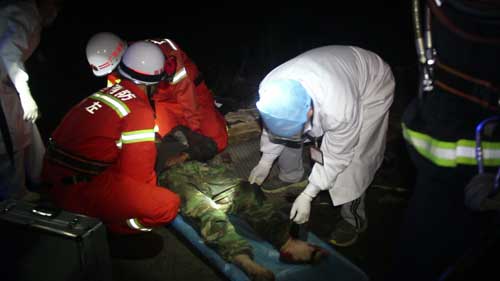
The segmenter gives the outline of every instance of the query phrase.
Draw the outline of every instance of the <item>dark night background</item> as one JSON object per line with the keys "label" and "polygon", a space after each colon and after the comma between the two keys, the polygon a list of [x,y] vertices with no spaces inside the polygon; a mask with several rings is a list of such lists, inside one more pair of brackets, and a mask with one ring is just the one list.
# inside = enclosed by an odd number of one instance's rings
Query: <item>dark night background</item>
{"label": "dark night background", "polygon": [[[43,117],[37,122],[45,142],[60,120],[72,105],[106,85],[105,78],[94,77],[86,61],[85,52],[86,43],[93,34],[104,31],[113,32],[128,41],[157,37],[173,39],[195,61],[216,96],[231,99],[233,106],[252,106],[256,99],[259,81],[273,68],[299,54],[310,49],[326,45],[354,45],[368,49],[380,55],[392,68],[396,81],[396,95],[391,114],[388,151],[404,158],[405,153],[401,138],[400,121],[401,114],[409,99],[416,94],[417,62],[414,46],[410,1],[396,0],[384,1],[268,1],[201,2],[135,1],[87,1],[67,0],[53,25],[43,31],[41,44],[27,64],[33,94]],[[372,207],[379,211],[368,214],[376,221],[382,221],[359,246],[342,252],[375,279],[386,271],[390,251],[388,246],[396,233],[397,218],[402,212],[402,204],[395,210],[381,209],[378,200]],[[115,263],[115,269],[127,268],[130,264]],[[394,184],[410,187],[409,179]],[[124,270],[119,280],[127,280],[128,271]],[[401,178],[407,174],[399,171],[397,175]],[[392,200],[390,196],[379,200]]]}
{"label": "dark night background", "polygon": [[43,138],[47,137],[71,105],[105,85],[105,79],[93,77],[85,57],[86,41],[96,32],[112,31],[126,40],[136,40],[158,37],[169,38],[177,42],[199,67],[216,96],[230,97],[239,103],[250,104],[255,100],[258,84],[265,74],[281,63],[307,50],[320,46],[333,44],[356,45],[376,52],[390,64],[396,77],[398,95],[414,94],[415,88],[412,84],[416,76],[416,57],[414,49],[411,18],[410,1],[370,1],[366,4],[355,1],[293,1],[283,2],[267,1],[201,2],[134,1],[130,3],[121,1],[84,1],[66,0],[54,24],[43,31],[41,44],[27,64],[34,95],[41,109],[42,117],[38,122]]}
{"label": "dark night background", "polygon": [[[385,161],[372,184],[380,187],[368,189],[366,205],[370,227],[354,246],[335,249],[369,275],[372,281],[385,280],[384,276],[391,271],[390,261],[392,250],[413,184],[413,170],[402,138],[401,115],[410,99],[417,94],[417,58],[415,49],[410,0],[362,1],[318,1],[314,0],[292,1],[228,1],[106,0],[66,0],[53,25],[43,30],[40,45],[26,63],[33,95],[40,109],[41,117],[37,123],[45,142],[66,112],[80,100],[106,86],[106,78],[94,76],[87,62],[85,53],[86,43],[93,34],[105,31],[112,32],[129,41],[151,38],[169,38],[176,42],[198,66],[216,97],[225,99],[233,108],[253,106],[257,98],[258,85],[265,75],[280,64],[308,50],[325,45],[355,45],[375,52],[391,66],[396,82],[395,99],[391,108]],[[114,258],[113,263],[114,281],[156,280],[222,280],[220,276],[176,238],[165,228],[160,228],[166,250],[155,258],[136,261]],[[332,208],[328,198],[328,205],[311,227],[322,238],[327,237],[333,227]],[[475,278],[467,280],[500,280],[491,276],[487,279]],[[489,252],[498,253],[498,246]]]}

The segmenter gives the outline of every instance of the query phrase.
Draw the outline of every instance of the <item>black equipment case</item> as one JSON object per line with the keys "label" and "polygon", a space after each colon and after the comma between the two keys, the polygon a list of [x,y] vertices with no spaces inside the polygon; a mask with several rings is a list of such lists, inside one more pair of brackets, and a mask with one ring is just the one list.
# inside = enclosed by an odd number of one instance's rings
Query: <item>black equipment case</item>
{"label": "black equipment case", "polygon": [[79,214],[68,212],[55,208],[48,204],[31,204],[23,201],[13,200],[0,201],[0,280],[17,281],[87,281],[112,281],[110,258],[105,226],[98,219]]}

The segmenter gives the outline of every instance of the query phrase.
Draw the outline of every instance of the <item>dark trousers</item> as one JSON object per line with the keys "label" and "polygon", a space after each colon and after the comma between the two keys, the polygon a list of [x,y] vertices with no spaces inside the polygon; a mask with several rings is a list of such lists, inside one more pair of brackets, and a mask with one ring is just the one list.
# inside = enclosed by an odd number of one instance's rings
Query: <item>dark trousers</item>
{"label": "dark trousers", "polygon": [[453,168],[446,168],[437,166],[422,156],[411,147],[408,147],[409,153],[417,171],[417,175],[414,189],[402,223],[399,239],[395,242],[392,271],[390,280],[438,280],[441,275],[456,263],[458,259],[470,249],[479,244],[480,234],[480,218],[478,213],[474,213],[467,209],[464,203],[464,187],[477,172],[477,168],[473,166],[460,166]]}

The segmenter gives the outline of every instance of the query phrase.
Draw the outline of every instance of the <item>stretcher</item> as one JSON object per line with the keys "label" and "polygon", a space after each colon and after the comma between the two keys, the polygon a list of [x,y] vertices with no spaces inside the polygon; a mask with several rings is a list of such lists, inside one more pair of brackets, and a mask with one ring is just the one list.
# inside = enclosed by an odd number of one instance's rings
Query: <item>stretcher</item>
{"label": "stretcher", "polygon": [[[311,232],[307,233],[307,241],[322,247],[328,251],[330,255],[319,263],[314,265],[302,264],[298,265],[286,264],[279,261],[279,253],[271,244],[257,236],[247,223],[235,216],[230,215],[230,219],[240,235],[247,239],[254,249],[254,258],[256,262],[267,267],[269,269],[274,272],[277,281],[321,281],[325,280],[346,281],[360,281],[369,280],[368,276],[360,269]],[[183,219],[182,215],[178,214],[170,226],[185,238],[201,254],[206,257],[209,263],[213,266],[231,281],[246,281],[250,280],[246,274],[235,265],[226,261],[213,250],[207,246],[194,228]]]}

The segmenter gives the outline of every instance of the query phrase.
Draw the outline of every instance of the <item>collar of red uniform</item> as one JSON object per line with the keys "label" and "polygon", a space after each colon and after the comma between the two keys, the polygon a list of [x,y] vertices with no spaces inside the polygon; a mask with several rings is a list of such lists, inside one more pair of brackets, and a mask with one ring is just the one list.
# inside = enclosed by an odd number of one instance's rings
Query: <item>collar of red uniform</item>
{"label": "collar of red uniform", "polygon": [[147,94],[139,87],[131,81],[127,80],[122,80],[119,84],[125,88],[129,90],[135,94],[142,99],[143,99],[147,101],[148,99]]}

